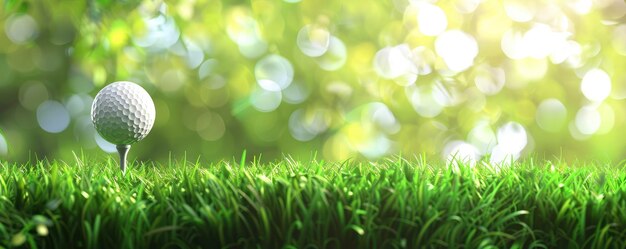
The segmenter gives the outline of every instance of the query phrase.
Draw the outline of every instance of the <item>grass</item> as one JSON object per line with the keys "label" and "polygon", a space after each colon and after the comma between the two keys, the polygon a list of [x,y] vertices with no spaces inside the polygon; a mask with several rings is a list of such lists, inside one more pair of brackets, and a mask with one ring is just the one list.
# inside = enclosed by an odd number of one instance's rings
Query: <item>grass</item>
{"label": "grass", "polygon": [[373,248],[414,248],[418,247],[481,248],[626,248],[626,172],[623,167],[600,163],[579,163],[575,165],[535,160],[526,160],[499,171],[480,165],[472,169],[462,166],[458,172],[445,165],[418,158],[410,160],[393,158],[374,163],[351,162],[330,163],[321,161],[301,162],[287,158],[274,163],[244,163],[228,161],[210,163],[190,162],[131,165],[126,176],[122,176],[114,160],[97,161],[78,158],[70,163],[43,160],[30,164],[0,163],[0,247],[61,248]]}

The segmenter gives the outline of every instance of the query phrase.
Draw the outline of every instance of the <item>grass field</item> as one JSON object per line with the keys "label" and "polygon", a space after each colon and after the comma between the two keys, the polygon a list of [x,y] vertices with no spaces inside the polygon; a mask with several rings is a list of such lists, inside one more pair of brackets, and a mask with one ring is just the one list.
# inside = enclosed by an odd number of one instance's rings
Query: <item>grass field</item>
{"label": "grass field", "polygon": [[98,161],[78,157],[73,162],[40,161],[33,164],[18,165],[7,162],[0,163],[0,247],[62,248],[393,248],[439,247],[463,248],[626,248],[626,170],[623,166],[600,163],[579,163],[572,165],[558,162],[527,160],[496,172],[485,166],[479,165],[472,169],[461,166],[460,172],[454,173],[446,165],[418,158],[410,159],[392,158],[374,163],[345,162],[331,163],[321,161],[301,162],[287,158],[274,163],[204,162],[133,163],[126,176],[122,176],[114,159]]}

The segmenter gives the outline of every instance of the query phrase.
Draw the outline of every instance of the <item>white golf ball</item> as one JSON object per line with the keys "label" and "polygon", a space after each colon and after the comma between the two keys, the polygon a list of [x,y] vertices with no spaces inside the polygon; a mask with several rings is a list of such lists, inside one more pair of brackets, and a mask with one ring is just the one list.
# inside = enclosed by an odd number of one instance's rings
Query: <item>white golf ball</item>
{"label": "white golf ball", "polygon": [[129,145],[141,140],[147,136],[153,126],[156,114],[154,104],[149,94],[140,86],[134,83],[125,81],[120,81],[108,85],[101,90],[96,96],[93,102],[91,113],[93,123],[98,133],[106,140],[117,145]]}

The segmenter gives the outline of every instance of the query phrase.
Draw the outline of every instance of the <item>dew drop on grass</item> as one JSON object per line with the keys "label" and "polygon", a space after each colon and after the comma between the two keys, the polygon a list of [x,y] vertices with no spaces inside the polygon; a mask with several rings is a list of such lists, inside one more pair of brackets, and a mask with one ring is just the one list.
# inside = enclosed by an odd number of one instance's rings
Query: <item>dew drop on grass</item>
{"label": "dew drop on grass", "polygon": [[359,235],[363,235],[365,234],[365,230],[361,227],[356,225],[351,225],[350,227]]}
{"label": "dew drop on grass", "polygon": [[21,232],[14,235],[11,240],[11,245],[15,247],[16,247],[20,246],[26,242],[26,236]]}
{"label": "dew drop on grass", "polygon": [[600,202],[603,200],[605,196],[604,195],[604,194],[593,193],[593,195],[595,199],[595,201]]}
{"label": "dew drop on grass", "polygon": [[52,211],[56,210],[60,205],[63,202],[61,201],[63,200],[56,198],[47,202],[45,206],[46,206],[46,208]]}
{"label": "dew drop on grass", "polygon": [[258,178],[262,181],[267,184],[271,184],[270,185],[272,184],[272,180],[266,176],[262,174],[261,174],[257,176],[259,177]]}
{"label": "dew drop on grass", "polygon": [[427,189],[429,190],[433,190],[434,189],[434,185],[430,183],[427,184]]}
{"label": "dew drop on grass", "polygon": [[46,225],[42,224],[40,224],[36,226],[36,230],[38,235],[41,236],[47,236],[49,232],[49,231]]}

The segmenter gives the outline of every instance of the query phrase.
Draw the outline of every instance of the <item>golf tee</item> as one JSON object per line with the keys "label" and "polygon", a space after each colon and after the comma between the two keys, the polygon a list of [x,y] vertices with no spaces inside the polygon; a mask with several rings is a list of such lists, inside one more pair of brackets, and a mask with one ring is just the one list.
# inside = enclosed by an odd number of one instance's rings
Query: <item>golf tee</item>
{"label": "golf tee", "polygon": [[116,147],[119,154],[120,159],[120,168],[122,171],[123,175],[125,175],[127,163],[127,160],[126,160],[128,152],[131,146],[129,145],[117,145]]}

